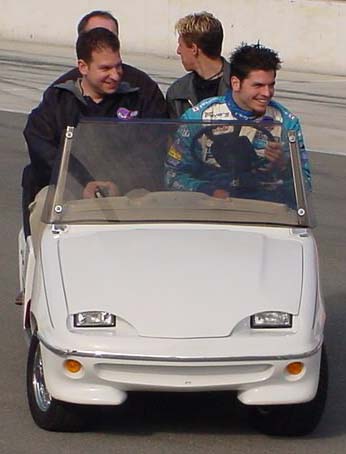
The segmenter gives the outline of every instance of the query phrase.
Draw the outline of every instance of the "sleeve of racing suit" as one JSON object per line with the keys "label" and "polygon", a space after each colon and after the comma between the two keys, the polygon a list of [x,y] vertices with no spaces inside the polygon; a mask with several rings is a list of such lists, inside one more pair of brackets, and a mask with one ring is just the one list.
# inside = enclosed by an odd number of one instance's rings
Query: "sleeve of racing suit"
{"label": "sleeve of racing suit", "polygon": [[[212,196],[215,189],[222,189],[229,190],[229,186],[230,182],[228,178],[221,177],[216,174],[211,175],[205,172],[204,164],[198,160],[196,150],[193,149],[193,138],[200,128],[200,126],[184,125],[179,128],[176,139],[168,151],[165,163],[165,187],[172,190],[181,191],[189,191],[202,192]],[[185,114],[181,119],[186,119]],[[194,146],[199,147],[195,142]]]}
{"label": "sleeve of racing suit", "polygon": [[295,116],[286,127],[288,129],[294,130],[296,133],[298,141],[298,145],[300,153],[302,170],[305,184],[307,190],[310,191],[312,190],[312,182],[310,164],[308,152],[305,147],[303,134],[299,119]]}
{"label": "sleeve of racing suit", "polygon": [[54,104],[54,89],[47,89],[39,106],[32,111],[29,116],[24,131],[24,136],[26,140],[29,154],[36,181],[39,186],[43,187],[49,184],[54,164],[57,157],[60,138],[60,134],[57,130],[56,118],[55,114],[56,108],[56,101]]}
{"label": "sleeve of racing suit", "polygon": [[177,133],[176,139],[168,151],[165,163],[165,185],[168,189],[186,191],[197,191],[202,182],[193,176],[198,173],[199,163],[192,155],[191,150],[191,140],[183,135],[191,134],[190,128],[186,126],[181,126]]}

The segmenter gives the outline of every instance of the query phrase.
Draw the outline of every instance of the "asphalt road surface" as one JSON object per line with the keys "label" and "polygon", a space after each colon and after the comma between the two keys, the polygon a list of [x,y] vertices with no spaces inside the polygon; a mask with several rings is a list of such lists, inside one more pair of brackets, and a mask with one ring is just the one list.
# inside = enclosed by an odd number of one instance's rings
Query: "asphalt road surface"
{"label": "asphalt road surface", "polygon": [[[0,381],[0,454],[43,453],[71,453],[164,454],[225,453],[240,454],[254,453],[321,453],[344,454],[346,443],[345,359],[346,343],[345,329],[346,321],[346,207],[346,156],[312,152],[314,203],[318,224],[315,232],[319,245],[322,283],[327,309],[326,343],[329,358],[330,376],[329,396],[324,417],[313,435],[301,438],[271,438],[255,432],[248,424],[246,411],[238,404],[234,395],[229,393],[207,394],[135,394],[120,408],[97,409],[93,415],[93,422],[88,432],[77,434],[48,433],[36,427],[31,418],[26,401],[25,386],[26,347],[21,327],[21,308],[14,305],[14,299],[18,289],[17,264],[17,236],[21,219],[20,196],[20,176],[27,159],[22,133],[25,117],[24,113],[7,112],[11,110],[26,112],[36,104],[46,83],[64,70],[67,61],[64,55],[49,64],[33,63],[33,58],[19,46],[15,57],[12,44],[7,52],[0,45],[0,214],[1,247],[0,252],[0,308],[0,351],[2,363]],[[342,88],[346,86],[345,79],[291,74],[285,73],[278,94],[299,113],[303,116],[304,128],[313,149],[333,150],[343,154],[345,139],[345,99]],[[161,61],[156,72],[150,73],[160,81],[164,89],[178,67],[169,61]],[[46,50],[45,59],[52,58],[53,50]],[[139,56],[136,62],[143,62]]]}

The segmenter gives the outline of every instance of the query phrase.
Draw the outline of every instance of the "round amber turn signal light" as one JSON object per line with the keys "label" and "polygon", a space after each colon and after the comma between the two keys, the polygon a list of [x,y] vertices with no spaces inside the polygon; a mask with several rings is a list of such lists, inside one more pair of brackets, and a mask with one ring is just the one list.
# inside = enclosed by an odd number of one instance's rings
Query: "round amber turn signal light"
{"label": "round amber turn signal light", "polygon": [[79,362],[75,360],[70,359],[65,361],[64,366],[66,370],[72,373],[78,373],[82,368],[82,364]]}
{"label": "round amber turn signal light", "polygon": [[301,362],[294,362],[289,364],[288,364],[286,368],[287,372],[291,375],[296,375],[300,374],[303,370],[304,368],[304,364]]}

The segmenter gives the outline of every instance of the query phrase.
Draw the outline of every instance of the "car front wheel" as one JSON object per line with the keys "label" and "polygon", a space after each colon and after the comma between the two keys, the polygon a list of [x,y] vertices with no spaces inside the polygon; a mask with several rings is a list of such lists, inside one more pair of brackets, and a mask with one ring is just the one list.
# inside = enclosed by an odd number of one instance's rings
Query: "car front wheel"
{"label": "car front wheel", "polygon": [[59,401],[53,398],[50,394],[45,383],[44,370],[41,353],[40,343],[36,335],[32,335],[27,364],[27,394],[30,411],[35,422],[41,428],[51,431],[72,432],[81,430],[84,424],[84,421],[81,413],[82,409],[80,406]]}
{"label": "car front wheel", "polygon": [[322,416],[326,402],[328,381],[328,366],[325,348],[322,348],[319,379],[319,383],[316,395],[311,401],[302,404],[257,406],[251,409],[251,416],[252,424],[260,431],[268,435],[291,436],[305,435],[312,432],[317,426]]}

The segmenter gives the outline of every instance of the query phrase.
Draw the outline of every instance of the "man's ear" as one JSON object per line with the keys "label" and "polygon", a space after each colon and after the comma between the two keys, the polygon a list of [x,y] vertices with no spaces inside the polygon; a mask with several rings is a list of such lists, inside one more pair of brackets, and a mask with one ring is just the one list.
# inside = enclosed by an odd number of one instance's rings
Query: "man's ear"
{"label": "man's ear", "polygon": [[230,82],[231,84],[232,91],[236,92],[240,90],[241,86],[241,82],[239,78],[235,76],[231,76]]}
{"label": "man's ear", "polygon": [[194,43],[192,43],[191,47],[193,55],[196,56],[198,55],[199,51],[199,50],[198,46]]}
{"label": "man's ear", "polygon": [[79,71],[83,77],[84,76],[87,75],[88,71],[88,64],[82,59],[78,59],[77,64]]}

